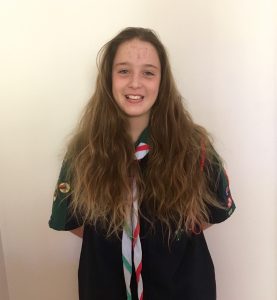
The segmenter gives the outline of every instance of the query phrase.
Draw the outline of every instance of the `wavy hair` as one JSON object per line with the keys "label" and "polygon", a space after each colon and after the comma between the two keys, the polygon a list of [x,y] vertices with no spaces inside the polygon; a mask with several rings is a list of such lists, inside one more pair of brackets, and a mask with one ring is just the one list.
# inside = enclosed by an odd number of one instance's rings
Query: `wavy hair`
{"label": "wavy hair", "polygon": [[[135,177],[137,182],[139,194],[139,206],[145,208],[141,214],[153,225],[156,220],[167,226],[170,232],[174,229],[184,229],[188,231],[199,228],[210,219],[208,205],[219,206],[210,183],[211,172],[209,167],[205,167],[205,172],[200,168],[201,157],[205,151],[206,166],[211,166],[216,161],[220,164],[220,158],[216,157],[208,134],[205,129],[194,123],[190,115],[183,105],[182,98],[176,87],[165,48],[155,33],[151,29],[129,27],[123,30],[100,49],[98,56],[98,73],[95,91],[87,105],[79,123],[68,145],[66,157],[72,188],[72,198],[71,205],[73,214],[81,215],[84,223],[100,223],[105,227],[107,234],[118,233],[124,225],[124,220],[130,208],[132,192],[130,178]],[[134,159],[134,144],[128,133],[128,120],[115,102],[112,92],[112,68],[115,55],[120,44],[133,39],[137,39],[153,44],[159,56],[161,67],[161,81],[157,99],[151,110],[149,122],[149,127],[151,146],[146,169],[142,172],[138,164]]]}

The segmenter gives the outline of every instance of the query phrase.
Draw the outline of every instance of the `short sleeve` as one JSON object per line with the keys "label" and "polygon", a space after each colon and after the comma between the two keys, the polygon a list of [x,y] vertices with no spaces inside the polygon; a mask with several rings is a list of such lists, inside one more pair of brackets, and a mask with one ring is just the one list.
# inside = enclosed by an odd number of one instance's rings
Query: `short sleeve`
{"label": "short sleeve", "polygon": [[[232,215],[236,207],[233,199],[231,194],[229,180],[226,171],[221,163],[216,158],[212,165],[207,166],[209,169],[209,185],[212,192],[214,193],[217,200],[222,207],[208,206],[209,210],[209,223],[213,224],[215,223],[219,223],[224,221]],[[203,168],[207,171],[206,166],[205,168]]]}
{"label": "short sleeve", "polygon": [[68,173],[67,166],[66,162],[63,162],[60,173],[58,181],[55,189],[51,216],[49,222],[49,227],[53,229],[61,231],[62,230],[72,230],[81,226],[83,224],[78,217],[72,215],[70,211],[70,204],[72,192],[71,189],[70,177]]}

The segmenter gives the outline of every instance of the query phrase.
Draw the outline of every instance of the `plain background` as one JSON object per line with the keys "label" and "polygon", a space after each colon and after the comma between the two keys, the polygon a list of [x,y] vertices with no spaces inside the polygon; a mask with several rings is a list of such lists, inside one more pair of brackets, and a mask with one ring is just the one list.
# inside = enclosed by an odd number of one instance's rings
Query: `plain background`
{"label": "plain background", "polygon": [[267,0],[184,0],[180,1],[142,0],[93,1],[77,0],[9,0],[0,2],[0,97],[1,101],[0,120],[0,186],[0,229],[3,250],[0,242],[0,299],[7,300],[7,287],[10,300],[77,300],[77,271],[81,240],[68,233],[49,230],[47,225],[52,205],[52,197],[66,141],[93,90],[96,73],[96,55],[101,46],[126,26],[141,26],[156,29],[167,48],[177,84],[195,121],[205,126],[213,135],[217,149],[224,158],[231,182],[231,188],[237,207],[235,214],[227,221],[208,230],[206,235],[216,268],[219,300],[276,300],[277,265],[276,261],[277,239],[276,168],[277,164],[276,113],[276,2]]}

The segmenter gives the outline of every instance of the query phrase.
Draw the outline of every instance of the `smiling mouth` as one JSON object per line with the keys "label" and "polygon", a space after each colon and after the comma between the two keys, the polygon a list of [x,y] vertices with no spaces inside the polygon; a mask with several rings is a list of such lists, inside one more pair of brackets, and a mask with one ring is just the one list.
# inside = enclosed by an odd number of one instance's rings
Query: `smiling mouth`
{"label": "smiling mouth", "polygon": [[140,95],[125,95],[126,99],[130,102],[136,102],[140,101],[144,99],[144,96]]}

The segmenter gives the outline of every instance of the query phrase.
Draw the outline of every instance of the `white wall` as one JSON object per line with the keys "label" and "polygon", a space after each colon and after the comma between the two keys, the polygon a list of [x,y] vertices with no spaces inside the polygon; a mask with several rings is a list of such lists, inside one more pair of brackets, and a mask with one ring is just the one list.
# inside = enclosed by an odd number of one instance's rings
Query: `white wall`
{"label": "white wall", "polygon": [[92,92],[96,73],[95,58],[100,47],[123,27],[130,26],[150,27],[158,31],[169,52],[176,80],[196,121],[206,126],[215,138],[216,145],[226,162],[237,210],[230,220],[209,230],[206,235],[216,265],[219,300],[275,300],[277,296],[276,285],[277,279],[276,168],[277,164],[276,99],[276,8],[274,1],[241,0],[183,1],[133,0],[103,1],[42,0],[0,1],[0,70],[0,119],[1,125],[0,172],[0,225],[8,282],[10,300],[77,300],[77,274],[80,240],[67,233],[60,233],[49,230],[47,225],[52,203],[52,195],[66,138],[75,124],[82,108]]}
{"label": "white wall", "polygon": [[0,299],[3,300],[9,300],[8,289],[7,279],[5,267],[5,262],[3,252],[2,241],[1,234],[1,230],[0,232]]}

